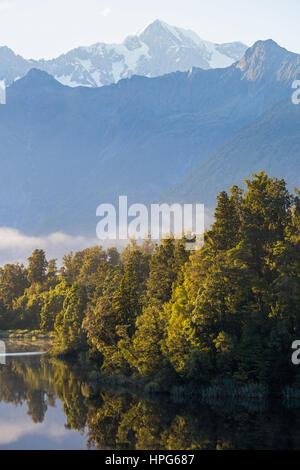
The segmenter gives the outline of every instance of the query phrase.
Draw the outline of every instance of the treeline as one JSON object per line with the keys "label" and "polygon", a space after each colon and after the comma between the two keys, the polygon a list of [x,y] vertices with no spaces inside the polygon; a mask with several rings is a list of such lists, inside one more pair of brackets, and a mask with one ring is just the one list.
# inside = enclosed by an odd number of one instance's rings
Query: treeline
{"label": "treeline", "polygon": [[54,353],[69,354],[88,349],[91,357],[98,362],[103,372],[131,376],[144,376],[156,388],[168,390],[171,384],[190,383],[205,385],[217,379],[233,378],[236,382],[269,384],[274,390],[288,383],[300,386],[300,375],[297,368],[291,364],[292,342],[300,337],[300,203],[299,192],[294,196],[288,192],[285,181],[270,178],[263,172],[246,181],[247,189],[245,193],[235,185],[229,193],[223,192],[218,197],[214,226],[205,235],[205,243],[202,251],[186,252],[185,240],[167,239],[156,245],[149,240],[139,247],[134,241],[120,254],[115,247],[105,251],[99,246],[64,256],[62,269],[57,270],[55,260],[47,261],[43,250],[36,250],[29,259],[27,268],[18,264],[5,266],[0,273],[0,329],[17,328],[41,329],[45,331],[55,330],[56,338]]}

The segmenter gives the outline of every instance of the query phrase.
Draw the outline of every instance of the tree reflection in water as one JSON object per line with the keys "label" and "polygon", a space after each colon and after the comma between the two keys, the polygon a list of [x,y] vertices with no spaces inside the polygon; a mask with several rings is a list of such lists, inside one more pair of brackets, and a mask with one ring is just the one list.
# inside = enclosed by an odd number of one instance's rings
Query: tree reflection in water
{"label": "tree reflection in water", "polygon": [[0,399],[2,403],[18,405],[26,403],[28,414],[34,423],[42,423],[49,407],[55,407],[57,398],[61,401],[66,418],[65,428],[87,434],[87,447],[91,449],[147,449],[156,450],[165,449],[169,450],[222,449],[300,449],[300,408],[295,402],[292,406],[285,406],[281,403],[265,403],[258,405],[254,403],[218,403],[185,407],[181,405],[172,404],[165,398],[156,399],[142,398],[132,394],[104,389],[96,391],[90,380],[91,372],[80,364],[64,362],[46,357],[10,359],[0,370]]}

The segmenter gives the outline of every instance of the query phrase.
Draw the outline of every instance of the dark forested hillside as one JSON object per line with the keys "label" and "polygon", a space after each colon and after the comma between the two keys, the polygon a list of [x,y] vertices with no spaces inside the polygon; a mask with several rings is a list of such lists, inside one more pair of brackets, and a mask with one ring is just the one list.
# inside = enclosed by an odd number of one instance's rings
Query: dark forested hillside
{"label": "dark forested hillside", "polygon": [[291,190],[299,186],[300,164],[300,107],[292,103],[291,98],[276,105],[267,111],[253,123],[246,126],[237,132],[223,143],[218,149],[211,153],[195,168],[184,177],[176,186],[160,197],[161,200],[186,202],[205,201],[208,207],[214,207],[216,193],[224,189],[224,183],[227,190],[236,182],[241,182],[246,174],[259,172],[261,169],[278,177],[282,175],[282,169],[284,165],[284,176]]}

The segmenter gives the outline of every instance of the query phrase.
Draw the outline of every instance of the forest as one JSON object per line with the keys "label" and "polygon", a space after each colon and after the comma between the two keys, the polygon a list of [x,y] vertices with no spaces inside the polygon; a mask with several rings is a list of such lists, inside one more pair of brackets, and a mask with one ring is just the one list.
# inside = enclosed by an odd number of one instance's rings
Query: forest
{"label": "forest", "polygon": [[73,357],[84,352],[104,376],[123,376],[132,380],[142,378],[152,390],[167,391],[174,385],[200,387],[231,381],[239,386],[262,386],[276,392],[288,385],[300,388],[300,368],[292,364],[292,343],[300,338],[300,193],[291,194],[285,182],[261,172],[245,182],[245,191],[235,185],[228,193],[224,191],[218,196],[213,226],[205,233],[205,242],[202,251],[186,251],[184,237],[180,240],[170,237],[157,244],[148,239],[140,245],[133,240],[121,253],[115,248],[104,249],[98,246],[65,255],[61,266],[57,267],[57,260],[47,260],[44,250],[36,249],[29,258],[26,266],[19,263],[6,265],[0,269],[0,330],[40,330],[44,332],[55,332],[55,340],[51,352],[54,356]]}

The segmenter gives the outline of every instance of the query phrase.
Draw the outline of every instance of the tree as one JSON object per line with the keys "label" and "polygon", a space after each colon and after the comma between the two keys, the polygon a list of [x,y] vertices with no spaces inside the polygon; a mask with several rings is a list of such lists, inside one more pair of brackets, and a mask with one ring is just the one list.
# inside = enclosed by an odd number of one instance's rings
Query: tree
{"label": "tree", "polygon": [[141,252],[141,249],[136,248],[128,253],[125,264],[121,271],[118,267],[111,270],[106,281],[103,291],[103,295],[98,301],[95,306],[90,305],[84,325],[87,330],[89,341],[97,351],[101,353],[104,361],[103,367],[107,369],[123,370],[123,373],[129,369],[123,354],[124,350],[124,341],[130,342],[135,329],[136,320],[141,313],[146,289],[146,283],[149,271],[149,256]]}
{"label": "tree", "polygon": [[238,188],[234,187],[232,190],[233,195],[230,198],[225,191],[221,192],[217,199],[218,203],[215,212],[215,222],[212,229],[212,235],[214,243],[214,247],[218,250],[227,250],[233,248],[237,244],[239,237],[239,232],[241,223],[240,218],[240,201]]}
{"label": "tree", "polygon": [[27,278],[27,272],[23,265],[17,264],[8,264],[3,267],[5,268],[0,268],[0,297],[2,300],[4,305],[8,307],[12,307],[13,300],[23,295],[25,290],[29,285]]}
{"label": "tree", "polygon": [[58,272],[57,265],[57,259],[52,259],[50,260],[49,260],[47,268],[47,281],[50,287],[51,286],[52,287],[56,285],[57,281],[57,276]]}
{"label": "tree", "polygon": [[53,352],[59,355],[67,355],[77,353],[86,348],[86,336],[82,326],[86,304],[86,297],[84,289],[77,284],[74,284],[67,290],[62,311],[57,315],[55,323],[55,330],[56,340]]}
{"label": "tree", "polygon": [[41,331],[49,332],[54,331],[54,326],[58,315],[63,309],[64,302],[66,298],[68,291],[69,285],[64,281],[63,281],[54,287],[50,287],[50,289],[42,294],[41,320],[40,327]]}
{"label": "tree", "polygon": [[150,271],[147,294],[150,302],[158,302],[162,304],[170,300],[172,293],[172,288],[173,284],[177,279],[180,270],[188,258],[188,254],[184,248],[184,241],[175,241],[173,237],[162,241],[152,256],[150,264]]}
{"label": "tree", "polygon": [[36,249],[28,259],[28,270],[27,268],[28,276],[28,280],[31,284],[38,283],[43,284],[46,280],[46,275],[48,264],[44,250],[40,250]]}
{"label": "tree", "polygon": [[117,266],[120,262],[120,254],[117,249],[118,248],[112,247],[107,250],[107,254],[109,263],[113,266]]}

